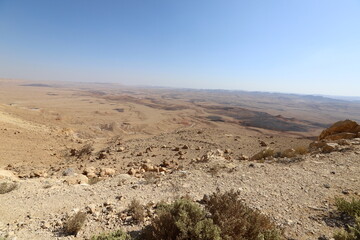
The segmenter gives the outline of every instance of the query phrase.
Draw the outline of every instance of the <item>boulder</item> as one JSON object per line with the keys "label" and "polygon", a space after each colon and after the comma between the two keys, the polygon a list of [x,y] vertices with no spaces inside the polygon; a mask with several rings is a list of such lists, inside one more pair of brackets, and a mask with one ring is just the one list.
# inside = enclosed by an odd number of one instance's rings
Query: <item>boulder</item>
{"label": "boulder", "polygon": [[88,184],[88,180],[89,180],[87,176],[81,174],[77,174],[79,175],[67,176],[64,178],[64,182],[68,183],[69,185],[82,184]]}
{"label": "boulder", "polygon": [[115,169],[109,168],[101,168],[100,172],[100,176],[104,177],[107,176],[114,176],[116,172]]}
{"label": "boulder", "polygon": [[335,143],[330,143],[322,141],[317,141],[310,143],[309,148],[310,151],[319,151],[323,153],[329,153],[335,151],[337,151],[339,148],[339,144]]}
{"label": "boulder", "polygon": [[18,177],[15,176],[14,173],[8,170],[0,169],[0,179],[16,180],[18,180]]}
{"label": "boulder", "polygon": [[349,133],[358,134],[360,130],[360,126],[354,121],[350,120],[346,120],[342,121],[338,121],[328,128],[322,131],[322,132],[318,138],[320,140],[324,139],[331,135],[342,133]]}
{"label": "boulder", "polygon": [[325,137],[324,140],[330,140],[332,141],[344,139],[352,139],[357,137],[357,134],[353,133],[346,132],[342,132],[342,133],[333,134]]}

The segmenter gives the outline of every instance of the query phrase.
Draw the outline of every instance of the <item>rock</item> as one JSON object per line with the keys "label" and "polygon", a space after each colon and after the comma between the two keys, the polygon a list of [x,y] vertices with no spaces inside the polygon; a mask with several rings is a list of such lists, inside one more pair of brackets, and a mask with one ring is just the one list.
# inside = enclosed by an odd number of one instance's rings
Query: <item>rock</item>
{"label": "rock", "polygon": [[326,183],[327,184],[324,184],[322,185],[326,188],[330,188],[330,185]]}
{"label": "rock", "polygon": [[62,174],[64,176],[71,176],[75,175],[75,170],[72,168],[68,168],[64,170]]}
{"label": "rock", "polygon": [[[360,131],[360,125],[359,125],[354,121],[349,120],[345,120],[343,121],[339,121],[335,123],[330,127],[322,131],[322,132],[318,138],[320,140],[325,139],[327,138],[328,139],[332,138],[328,136],[333,135],[341,133],[351,133],[355,134],[355,137]],[[348,137],[351,135],[343,135]]]}
{"label": "rock", "polygon": [[353,133],[343,132],[344,133],[339,133],[330,135],[324,138],[326,140],[330,140],[334,141],[335,140],[348,139],[352,139],[357,137],[357,134]]}
{"label": "rock", "polygon": [[100,176],[104,177],[109,176],[114,176],[116,172],[115,169],[109,168],[101,168],[100,172]]}
{"label": "rock", "polygon": [[83,172],[85,174],[87,174],[85,175],[91,174],[96,172],[96,168],[91,166],[92,167],[86,167]]}
{"label": "rock", "polygon": [[119,152],[123,152],[125,149],[126,148],[122,146],[118,148],[117,151]]}
{"label": "rock", "polygon": [[225,149],[224,153],[228,154],[232,153],[231,149]]}
{"label": "rock", "polygon": [[30,175],[33,177],[47,177],[48,175],[46,171],[47,170],[42,169],[44,170],[36,170]]}
{"label": "rock", "polygon": [[88,184],[88,180],[89,180],[87,176],[80,174],[72,176],[66,176],[64,182],[68,183],[69,185],[82,184]]}
{"label": "rock", "polygon": [[260,145],[263,147],[267,147],[267,145],[264,141],[260,141]]}
{"label": "rock", "polygon": [[16,180],[18,180],[18,177],[15,176],[14,173],[8,170],[0,169],[0,179]]}
{"label": "rock", "polygon": [[319,151],[323,153],[329,153],[338,150],[339,146],[339,144],[335,143],[330,143],[322,141],[316,141],[311,143],[310,142],[309,149],[311,151]]}
{"label": "rock", "polygon": [[238,160],[249,160],[249,157],[243,154],[241,154],[238,158]]}
{"label": "rock", "polygon": [[146,172],[150,171],[154,171],[155,170],[154,166],[148,163],[146,163],[142,165],[142,170],[143,168]]}
{"label": "rock", "polygon": [[130,168],[132,169],[129,169],[128,174],[130,175],[134,175],[138,172],[133,168]]}
{"label": "rock", "polygon": [[189,146],[187,145],[185,145],[181,148],[184,149],[189,149]]}

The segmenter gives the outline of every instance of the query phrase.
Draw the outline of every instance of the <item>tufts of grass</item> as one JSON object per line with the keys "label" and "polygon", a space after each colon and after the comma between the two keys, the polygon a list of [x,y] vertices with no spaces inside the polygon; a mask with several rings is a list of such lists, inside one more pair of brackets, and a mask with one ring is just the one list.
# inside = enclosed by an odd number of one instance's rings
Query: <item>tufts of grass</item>
{"label": "tufts of grass", "polygon": [[68,219],[64,226],[64,232],[69,235],[78,235],[76,234],[80,231],[86,220],[86,213],[84,212],[78,212],[73,216]]}
{"label": "tufts of grass", "polygon": [[3,194],[8,193],[16,189],[19,186],[15,183],[9,182],[2,182],[4,183],[0,183],[0,194]]}
{"label": "tufts of grass", "polygon": [[117,231],[111,233],[105,234],[103,234],[96,236],[91,237],[91,240],[132,240],[131,236],[121,230],[117,230]]}

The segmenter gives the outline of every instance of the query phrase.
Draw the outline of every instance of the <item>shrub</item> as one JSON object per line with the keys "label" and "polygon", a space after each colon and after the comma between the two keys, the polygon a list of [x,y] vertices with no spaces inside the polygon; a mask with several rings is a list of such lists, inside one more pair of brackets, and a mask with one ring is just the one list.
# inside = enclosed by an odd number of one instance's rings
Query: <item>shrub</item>
{"label": "shrub", "polygon": [[269,218],[256,211],[251,209],[238,199],[240,193],[233,190],[222,194],[219,191],[211,195],[206,203],[205,207],[210,213],[214,223],[220,227],[222,240],[257,240],[261,239],[266,240],[278,240],[283,239],[280,232],[276,228]]}
{"label": "shrub", "polygon": [[16,183],[4,182],[0,184],[0,194],[3,194],[8,193],[16,189],[18,185]]}
{"label": "shrub", "polygon": [[138,200],[134,199],[133,199],[129,205],[128,207],[128,211],[129,211],[134,221],[135,220],[137,222],[143,222],[145,217],[145,211],[144,207]]}
{"label": "shrub", "polygon": [[307,154],[309,152],[308,148],[303,146],[298,146],[300,147],[297,147],[294,149],[296,153],[296,154],[301,155]]}
{"label": "shrub", "polygon": [[65,224],[64,229],[65,233],[69,234],[70,235],[77,235],[77,234],[80,230],[84,224],[86,220],[86,213],[82,212],[78,212],[73,216],[68,219],[68,220]]}
{"label": "shrub", "polygon": [[117,231],[111,233],[105,234],[103,234],[96,236],[91,237],[91,240],[130,240],[132,239],[131,236],[121,230],[117,230]]}
{"label": "shrub", "polygon": [[351,203],[347,201],[342,198],[336,198],[335,201],[335,206],[337,207],[338,211],[342,212],[350,216],[354,217],[359,216],[360,218],[360,199],[358,200],[352,199]]}
{"label": "shrub", "polygon": [[335,204],[338,210],[339,211],[348,215],[354,218],[354,222],[355,222],[354,226],[352,226],[348,225],[348,232],[343,229],[339,232],[334,235],[335,240],[356,240],[360,239],[360,199],[358,200],[352,199],[352,201],[351,202],[347,201],[342,198],[338,198],[336,199],[335,200]]}
{"label": "shrub", "polygon": [[355,219],[355,225],[354,227],[350,226],[348,226],[349,230],[348,231],[342,230],[334,235],[334,239],[337,240],[359,240],[360,238],[360,218],[358,215]]}
{"label": "shrub", "polygon": [[187,199],[178,199],[172,204],[160,204],[156,212],[157,216],[153,218],[151,224],[144,229],[141,239],[152,240],[221,240],[219,227],[215,225],[211,219],[205,217],[206,213],[201,207]]}
{"label": "shrub", "polygon": [[267,149],[262,150],[250,158],[252,160],[259,160],[268,159],[274,157],[275,153],[275,151],[274,150],[270,148],[265,148]]}

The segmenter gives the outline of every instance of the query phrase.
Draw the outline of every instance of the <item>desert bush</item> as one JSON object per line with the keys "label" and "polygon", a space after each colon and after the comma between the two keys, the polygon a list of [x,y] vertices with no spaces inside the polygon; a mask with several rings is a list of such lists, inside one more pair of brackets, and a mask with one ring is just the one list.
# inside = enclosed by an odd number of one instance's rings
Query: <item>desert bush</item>
{"label": "desert bush", "polygon": [[128,210],[132,217],[136,222],[143,222],[145,217],[145,210],[144,206],[138,201],[139,200],[133,199],[129,205],[128,208]]}
{"label": "desert bush", "polygon": [[334,239],[337,240],[359,240],[360,238],[360,218],[358,215],[355,219],[355,225],[354,227],[350,226],[348,226],[348,231],[342,230],[334,235]]}
{"label": "desert bush", "polygon": [[275,225],[271,222],[269,218],[257,211],[253,210],[244,204],[239,198],[239,193],[232,190],[222,194],[218,191],[211,195],[206,203],[205,207],[210,213],[214,223],[221,228],[221,238],[224,240],[257,240],[261,239],[266,240],[278,240],[283,239],[282,235],[279,230],[276,229]]}
{"label": "desert bush", "polygon": [[77,234],[80,230],[84,224],[86,220],[86,213],[82,212],[78,212],[73,216],[68,219],[64,226],[64,232],[70,235],[77,235]]}
{"label": "desert bush", "polygon": [[130,240],[132,239],[131,236],[121,230],[117,230],[117,231],[111,233],[105,234],[103,234],[96,236],[91,237],[91,240]]}
{"label": "desert bush", "polygon": [[274,150],[270,148],[267,148],[259,152],[253,156],[252,155],[251,160],[261,160],[270,158],[274,157],[275,153],[275,151]]}
{"label": "desert bush", "polygon": [[307,147],[301,146],[299,146],[295,148],[294,149],[297,155],[303,155],[308,153],[309,151]]}
{"label": "desert bush", "polygon": [[80,157],[91,155],[92,151],[94,150],[91,144],[87,144],[83,146],[83,147],[76,151],[75,156],[79,158],[82,158]]}
{"label": "desert bush", "polygon": [[0,185],[0,194],[3,194],[8,193],[16,189],[18,185],[16,183],[8,182],[2,182]]}
{"label": "desert bush", "polygon": [[338,211],[342,212],[350,216],[354,217],[359,216],[360,218],[360,199],[358,200],[352,199],[352,201],[350,202],[342,198],[336,198],[335,201],[335,206],[337,207]]}
{"label": "desert bush", "polygon": [[151,224],[144,229],[142,235],[141,239],[152,240],[221,240],[219,227],[213,223],[212,219],[206,218],[206,213],[201,207],[189,200],[185,199],[178,199],[172,204],[160,204],[157,209],[157,216],[153,218]]}

